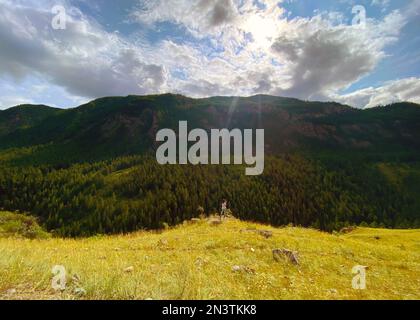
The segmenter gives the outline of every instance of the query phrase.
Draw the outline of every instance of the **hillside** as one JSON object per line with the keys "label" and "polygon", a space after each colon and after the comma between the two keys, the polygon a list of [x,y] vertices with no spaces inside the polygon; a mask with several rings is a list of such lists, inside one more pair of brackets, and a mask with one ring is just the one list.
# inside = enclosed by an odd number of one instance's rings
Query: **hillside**
{"label": "hillside", "polygon": [[18,130],[22,130],[30,128],[36,125],[41,122],[47,118],[59,113],[60,109],[53,108],[43,105],[22,105],[15,107],[4,111],[0,110],[0,136],[8,135]]}
{"label": "hillside", "polygon": [[[365,110],[360,110],[334,103],[309,102],[293,99],[261,95],[247,98],[233,97],[216,97],[204,99],[191,99],[183,96],[167,94],[155,96],[137,96],[101,98],[73,109],[59,110],[43,106],[21,106],[0,112],[0,202],[0,209],[30,213],[39,219],[42,226],[58,235],[68,237],[131,232],[143,229],[158,229],[166,225],[172,226],[198,216],[201,207],[207,215],[219,211],[221,198],[228,198],[230,207],[238,218],[281,226],[291,223],[297,226],[310,227],[332,232],[348,225],[359,225],[389,228],[420,228],[420,105],[402,103]],[[265,128],[266,158],[264,175],[246,178],[242,166],[159,166],[155,158],[155,133],[162,128],[177,129],[179,120],[187,120],[190,128]]]}
{"label": "hillside", "polygon": [[39,226],[38,222],[34,217],[17,213],[3,212],[0,211],[0,238],[10,238],[33,239],[45,239],[51,236],[46,232]]}
{"label": "hillside", "polygon": [[10,148],[32,148],[30,153],[18,158],[20,162],[58,164],[109,159],[113,157],[152,152],[156,148],[155,139],[157,131],[163,128],[177,129],[179,120],[187,120],[191,129],[196,128],[233,128],[248,129],[265,128],[266,152],[272,155],[294,152],[308,153],[312,156],[321,156],[326,153],[327,157],[337,153],[357,155],[365,158],[371,156],[389,157],[396,160],[401,157],[418,158],[420,147],[420,106],[406,103],[365,110],[360,110],[334,103],[309,102],[286,98],[267,96],[256,96],[247,98],[233,97],[217,97],[205,99],[192,99],[182,96],[170,94],[157,96],[134,96],[101,98],[74,109],[59,111],[55,109],[34,107],[38,112],[25,112],[25,121],[18,121],[14,114],[19,113],[22,107],[9,109],[0,113],[0,150],[6,150]]}
{"label": "hillside", "polygon": [[[332,235],[309,229],[287,227],[276,228],[233,220],[226,221],[221,225],[212,225],[207,219],[197,222],[190,222],[169,230],[155,233],[141,232],[124,236],[98,237],[80,240],[49,239],[32,241],[10,238],[0,238],[0,299],[256,299],[420,299],[420,278],[420,230],[407,231],[359,228],[349,233]],[[67,289],[60,294],[51,289],[52,269],[55,265],[65,266],[67,273]],[[352,268],[357,265],[366,266],[367,290],[356,290],[352,289]],[[272,249],[289,249],[298,252],[299,265],[295,265],[286,259],[273,260]],[[258,234],[257,230],[272,231],[272,238],[266,238]]]}
{"label": "hillside", "polygon": [[[229,206],[236,216],[244,220],[264,222],[277,226],[292,224],[299,226],[316,228],[330,232],[349,225],[368,225],[373,227],[396,228],[420,227],[418,187],[420,180],[420,168],[414,164],[395,164],[391,166],[368,163],[341,162],[336,166],[329,167],[299,156],[286,155],[278,158],[271,157],[266,159],[266,168],[262,176],[246,177],[243,166],[160,166],[153,157],[136,156],[58,168],[44,167],[0,167],[0,204],[4,209],[12,211],[29,212],[38,218],[44,227],[60,236],[74,237],[131,232],[143,229],[159,229],[167,224],[173,226],[203,214],[211,214],[219,211],[220,199],[229,198]],[[401,181],[392,178],[396,175]]]}

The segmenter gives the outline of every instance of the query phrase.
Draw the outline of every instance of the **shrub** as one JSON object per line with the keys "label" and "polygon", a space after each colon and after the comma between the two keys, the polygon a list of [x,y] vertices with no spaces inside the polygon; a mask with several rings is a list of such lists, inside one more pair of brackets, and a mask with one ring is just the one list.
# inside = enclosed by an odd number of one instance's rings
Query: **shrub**
{"label": "shrub", "polygon": [[0,237],[18,237],[30,239],[43,239],[48,238],[51,236],[41,228],[35,218],[31,216],[16,213],[4,212],[0,212]]}

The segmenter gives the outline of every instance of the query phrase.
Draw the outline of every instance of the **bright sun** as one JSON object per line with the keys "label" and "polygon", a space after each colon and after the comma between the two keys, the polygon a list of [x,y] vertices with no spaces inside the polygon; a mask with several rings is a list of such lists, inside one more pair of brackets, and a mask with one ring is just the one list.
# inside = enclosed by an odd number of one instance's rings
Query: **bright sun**
{"label": "bright sun", "polygon": [[266,49],[271,46],[273,40],[276,35],[279,32],[278,27],[278,21],[277,21],[271,17],[265,17],[258,15],[249,17],[244,25],[244,29],[252,34],[255,44],[259,47]]}

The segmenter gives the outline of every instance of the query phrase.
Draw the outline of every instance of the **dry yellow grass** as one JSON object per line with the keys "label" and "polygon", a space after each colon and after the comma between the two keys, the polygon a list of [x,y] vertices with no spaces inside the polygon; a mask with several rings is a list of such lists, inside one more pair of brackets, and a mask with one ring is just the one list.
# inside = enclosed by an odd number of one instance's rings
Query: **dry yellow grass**
{"label": "dry yellow grass", "polygon": [[[32,240],[14,239],[0,239],[0,299],[276,299],[420,299],[420,230],[389,230],[360,228],[346,235],[333,235],[307,229],[295,228],[274,228],[231,219],[218,226],[212,226],[205,220],[197,223],[189,223],[161,233],[139,233],[123,236],[99,237],[79,240],[63,239]],[[67,290],[57,293],[51,288],[52,270],[53,265],[63,265],[67,271]],[[272,249],[283,248],[299,251],[300,265],[295,266],[285,261],[276,262],[273,258]],[[356,265],[367,266],[367,290],[353,290],[352,285],[352,268]],[[241,232],[249,228],[271,230],[274,237],[267,239],[254,232]],[[83,288],[87,293],[79,296],[75,292],[75,288]],[[235,266],[242,266],[242,270],[236,272],[231,269]]]}

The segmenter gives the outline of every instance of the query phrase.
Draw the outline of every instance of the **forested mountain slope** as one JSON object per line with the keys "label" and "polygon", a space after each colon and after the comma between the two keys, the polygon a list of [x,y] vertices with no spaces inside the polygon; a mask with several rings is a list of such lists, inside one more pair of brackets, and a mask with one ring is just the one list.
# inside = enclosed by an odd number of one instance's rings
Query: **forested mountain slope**
{"label": "forested mountain slope", "polygon": [[276,155],[294,151],[318,153],[355,152],[366,156],[375,154],[412,157],[419,154],[420,146],[420,106],[406,103],[365,110],[360,110],[333,103],[305,102],[293,99],[265,96],[256,96],[248,98],[226,97],[219,97],[197,100],[175,95],[163,95],[159,96],[137,96],[102,98],[74,109],[60,111],[43,107],[31,107],[38,112],[26,112],[24,121],[18,121],[11,115],[23,108],[21,107],[11,109],[0,113],[0,131],[0,150],[38,146],[29,162],[33,161],[50,163],[77,162],[88,160],[102,160],[110,157],[152,152],[156,146],[155,139],[158,130],[164,128],[177,129],[179,121],[184,120],[188,121],[190,129],[197,128],[211,129],[216,128],[265,129],[266,153]]}
{"label": "forested mountain slope", "polygon": [[[306,102],[293,99],[268,96],[256,96],[247,98],[229,97],[217,97],[205,99],[192,99],[182,96],[169,94],[157,96],[138,96],[102,98],[73,109],[60,110],[43,106],[22,106],[0,112],[0,208],[28,212],[40,218],[40,222],[49,230],[65,236],[86,236],[99,233],[116,233],[161,228],[167,224],[173,225],[204,213],[210,214],[218,211],[221,199],[228,198],[233,213],[239,218],[279,225],[291,224],[331,231],[347,225],[360,224],[392,228],[420,227],[420,105],[402,103],[365,110],[360,110],[334,103]],[[162,166],[157,164],[155,156],[157,130],[164,128],[177,129],[180,120],[188,121],[189,128],[216,128],[265,129],[266,168],[262,176],[246,177],[242,166]]]}

